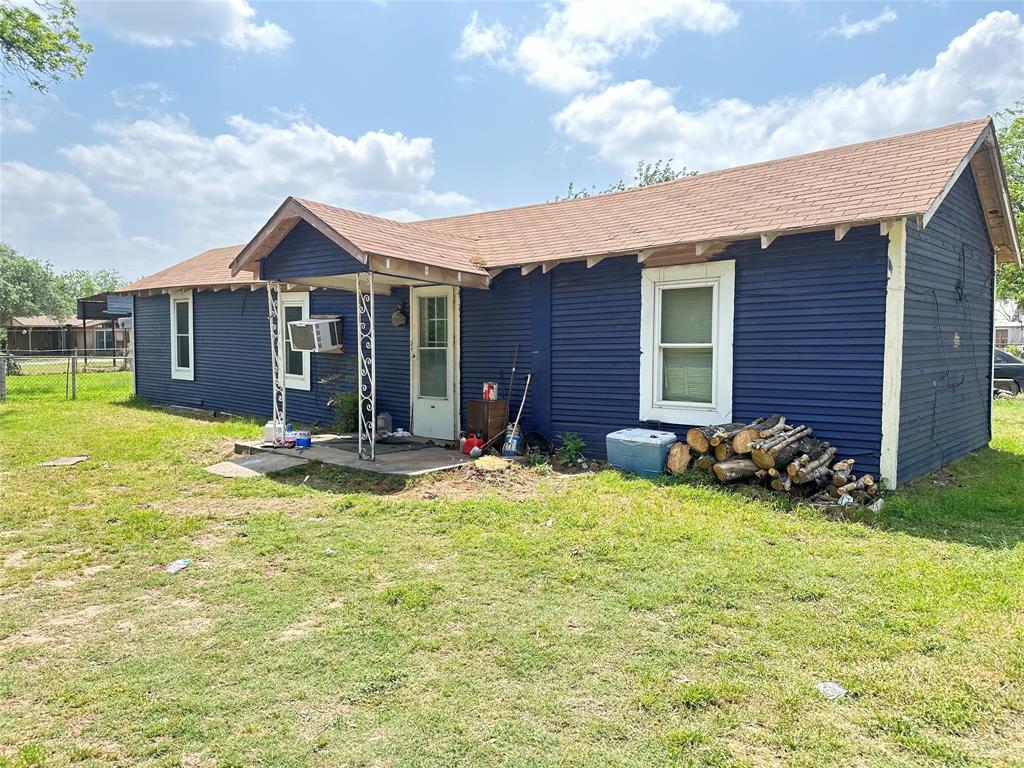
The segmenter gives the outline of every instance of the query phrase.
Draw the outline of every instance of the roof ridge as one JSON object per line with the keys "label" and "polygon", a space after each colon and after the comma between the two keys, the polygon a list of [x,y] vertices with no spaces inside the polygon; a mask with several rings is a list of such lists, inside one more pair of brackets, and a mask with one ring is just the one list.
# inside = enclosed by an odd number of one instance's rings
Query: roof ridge
{"label": "roof ridge", "polygon": [[[392,219],[352,208],[348,208],[310,199],[292,196],[294,200],[307,208],[311,205],[325,207],[337,211],[384,223],[401,228],[413,229],[419,232],[424,229],[419,226],[415,226],[423,223],[423,219],[410,222]],[[454,232],[431,230],[432,234],[442,234],[462,241],[470,245],[476,245],[476,239]],[[316,213],[311,208],[309,212]]]}
{"label": "roof ridge", "polygon": [[533,203],[422,220],[410,223],[421,227],[494,214],[558,206],[568,207],[572,204],[587,204],[588,201],[603,200],[619,196],[630,195],[655,189],[702,182],[707,179],[742,171],[749,171],[763,166],[814,157],[826,153],[849,150],[866,146],[901,140],[933,132],[947,131],[974,123],[982,124],[991,122],[991,117],[984,117],[936,126],[916,131],[815,150],[808,152],[717,169],[680,178],[642,186],[637,186],[576,198]]}

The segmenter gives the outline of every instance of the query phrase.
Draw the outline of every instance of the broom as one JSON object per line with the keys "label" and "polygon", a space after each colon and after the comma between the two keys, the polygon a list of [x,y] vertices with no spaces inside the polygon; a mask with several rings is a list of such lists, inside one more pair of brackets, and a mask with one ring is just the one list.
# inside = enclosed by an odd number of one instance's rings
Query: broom
{"label": "broom", "polygon": [[514,441],[515,436],[517,433],[522,412],[528,392],[529,387],[532,377],[532,373],[528,373],[525,382],[523,395],[514,425],[511,433],[506,438],[502,451],[502,456],[513,456],[518,455]]}

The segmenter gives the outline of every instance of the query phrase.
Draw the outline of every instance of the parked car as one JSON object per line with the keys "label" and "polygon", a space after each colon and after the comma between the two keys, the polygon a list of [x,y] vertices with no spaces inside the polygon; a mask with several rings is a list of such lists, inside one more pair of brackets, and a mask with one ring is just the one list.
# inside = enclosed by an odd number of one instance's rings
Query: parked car
{"label": "parked car", "polygon": [[[1008,390],[1013,394],[1018,394],[1024,391],[1024,361],[1001,349],[995,349],[994,374],[995,380],[1006,380],[1012,382]],[[1003,390],[1008,388],[1004,385]]]}

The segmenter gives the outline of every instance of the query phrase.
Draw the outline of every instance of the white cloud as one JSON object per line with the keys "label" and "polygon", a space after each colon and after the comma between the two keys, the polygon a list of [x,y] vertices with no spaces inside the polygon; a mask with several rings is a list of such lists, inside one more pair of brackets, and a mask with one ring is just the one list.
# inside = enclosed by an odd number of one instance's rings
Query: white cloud
{"label": "white cloud", "polygon": [[40,116],[39,110],[34,108],[26,108],[9,100],[1,100],[0,105],[0,135],[28,134],[36,132],[38,120]]}
{"label": "white cloud", "polygon": [[97,125],[102,141],[65,146],[60,152],[96,187],[134,202],[149,225],[157,221],[173,234],[180,258],[208,247],[247,241],[289,194],[372,212],[401,211],[403,219],[462,212],[473,202],[457,192],[438,191],[430,187],[435,168],[431,139],[409,138],[398,132],[371,131],[355,138],[339,135],[305,118],[286,123],[260,122],[241,116],[229,117],[227,131],[213,135],[198,134],[186,117],[165,115],[130,121],[112,121]]}
{"label": "white cloud", "polygon": [[82,3],[80,8],[84,20],[98,23],[115,36],[138,44],[153,47],[168,47],[176,45],[192,45],[201,40],[214,40],[229,48],[246,52],[264,53],[282,51],[292,42],[292,36],[284,29],[270,20],[259,24],[253,20],[256,12],[246,0],[156,0],[152,2],[139,2],[135,0],[91,0]]}
{"label": "white cloud", "polygon": [[0,239],[36,258],[51,261],[61,270],[85,266],[114,268],[126,274],[136,274],[147,259],[169,257],[172,249],[153,238],[124,235],[120,217],[108,204],[96,197],[91,189],[75,175],[38,169],[21,162],[4,162],[0,167]]}
{"label": "white cloud", "polygon": [[499,22],[488,24],[480,24],[477,10],[473,11],[467,24],[462,32],[460,45],[456,53],[456,58],[465,59],[479,56],[492,63],[503,61],[508,50],[511,40],[511,34],[507,28]]}
{"label": "white cloud", "polygon": [[464,58],[479,56],[493,63],[518,69],[531,84],[557,92],[572,93],[595,88],[611,78],[608,68],[614,60],[639,48],[646,52],[655,48],[666,34],[679,30],[719,33],[735,26],[739,15],[720,0],[635,0],[627,3],[620,0],[562,0],[561,6],[550,6],[543,26],[523,36],[513,47],[512,36],[501,23],[481,24],[475,11],[464,29],[457,56]]}
{"label": "white cloud", "polygon": [[847,39],[866,34],[874,33],[884,25],[898,20],[898,14],[887,6],[873,18],[850,22],[845,14],[841,15],[837,26],[830,28],[826,33],[840,36]]}
{"label": "white cloud", "polygon": [[1018,14],[1004,11],[990,13],[956,38],[936,58],[933,65],[896,78],[881,73],[855,86],[832,85],[822,87],[805,96],[779,98],[757,105],[738,99],[722,99],[696,111],[680,111],[674,104],[673,92],[644,79],[613,85],[598,94],[579,96],[551,119],[570,139],[594,146],[599,156],[629,172],[639,161],[671,157],[693,169],[708,170],[815,150],[982,116],[1013,102],[1024,92],[1024,27]]}
{"label": "white cloud", "polygon": [[153,82],[145,82],[111,91],[111,99],[115,106],[126,111],[135,111],[153,114],[164,111],[168,105],[175,100],[160,84]]}

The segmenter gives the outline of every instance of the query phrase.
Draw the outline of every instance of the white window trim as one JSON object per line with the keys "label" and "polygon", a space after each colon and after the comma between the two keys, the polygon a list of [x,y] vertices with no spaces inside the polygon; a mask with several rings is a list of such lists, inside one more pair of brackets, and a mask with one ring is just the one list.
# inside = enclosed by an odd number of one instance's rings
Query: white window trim
{"label": "white window trim", "polygon": [[[195,334],[193,304],[193,292],[189,290],[170,291],[169,297],[170,319],[170,351],[171,379],[193,381],[195,364],[194,349],[194,338]],[[178,367],[177,361],[176,302],[187,301],[189,320],[189,367]]]}
{"label": "white window trim", "polygon": [[[288,332],[281,336],[282,353],[281,360],[285,370],[285,387],[291,389],[309,391],[311,387],[311,353],[303,350],[303,375],[299,376],[287,373],[287,358],[286,360]],[[285,292],[281,294],[281,311],[283,315],[287,306],[298,306],[302,308],[302,320],[310,320],[310,294],[307,290],[299,292]]]}
{"label": "white window trim", "polygon": [[[735,262],[729,260],[687,265],[646,269],[642,272],[641,295],[640,420],[686,425],[702,426],[732,422],[733,349]],[[714,287],[712,402],[708,404],[660,400],[661,358],[658,349],[660,330],[660,292],[667,288],[709,287]]]}

